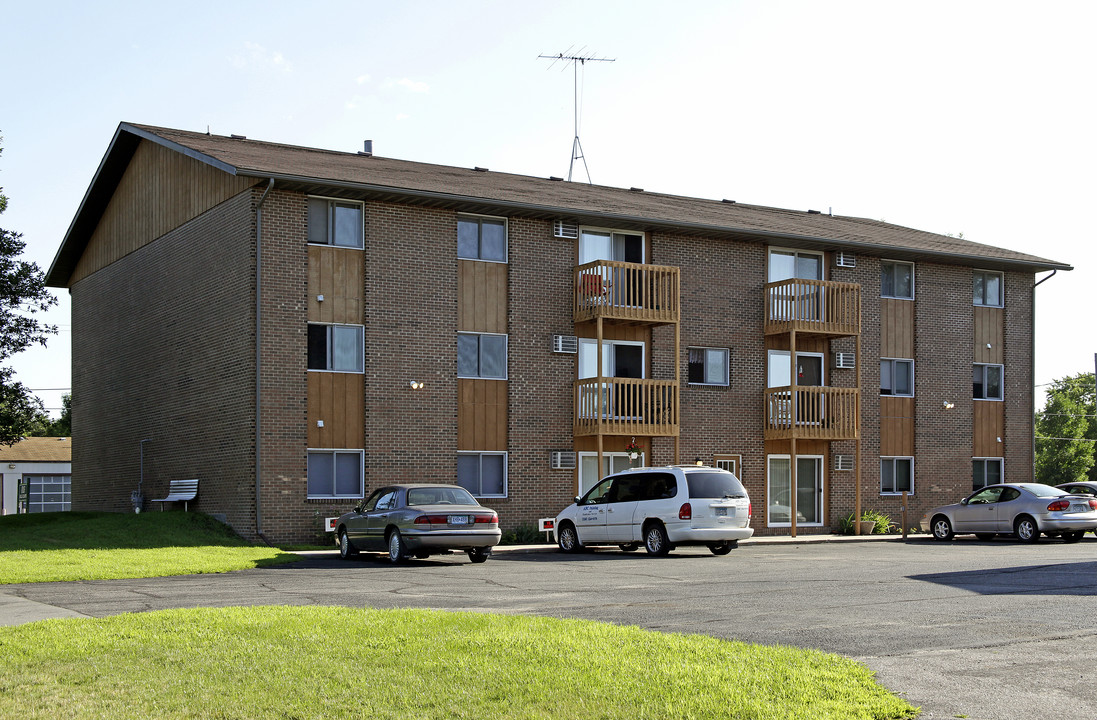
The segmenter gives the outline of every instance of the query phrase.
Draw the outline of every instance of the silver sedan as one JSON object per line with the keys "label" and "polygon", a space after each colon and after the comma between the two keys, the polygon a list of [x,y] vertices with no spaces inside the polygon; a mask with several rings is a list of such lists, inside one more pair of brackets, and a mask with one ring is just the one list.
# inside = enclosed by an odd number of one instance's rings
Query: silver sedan
{"label": "silver sedan", "polygon": [[386,552],[391,563],[401,563],[410,556],[422,559],[431,555],[456,550],[466,552],[473,563],[485,562],[501,538],[497,513],[491,509],[481,506],[467,490],[455,485],[413,484],[396,484],[377,489],[351,512],[342,515],[335,521],[335,538],[342,557],[346,559],[360,552]]}
{"label": "silver sedan", "polygon": [[1026,542],[1036,542],[1041,533],[1051,536],[1061,536],[1067,542],[1075,542],[1081,539],[1085,532],[1097,529],[1097,498],[1072,494],[1058,488],[1036,483],[1004,483],[984,487],[957,503],[936,508],[925,514],[921,520],[922,530],[933,534],[936,539],[949,540],[956,534],[974,534],[981,539],[991,539],[997,534],[1012,534]]}

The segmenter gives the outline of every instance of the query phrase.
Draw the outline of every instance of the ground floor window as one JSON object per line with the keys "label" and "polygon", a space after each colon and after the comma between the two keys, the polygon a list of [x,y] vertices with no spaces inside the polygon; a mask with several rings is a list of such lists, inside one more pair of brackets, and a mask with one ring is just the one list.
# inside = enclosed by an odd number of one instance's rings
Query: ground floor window
{"label": "ground floor window", "polygon": [[972,489],[977,490],[983,487],[1003,482],[1003,458],[972,458]]}
{"label": "ground floor window", "polygon": [[69,511],[71,507],[71,475],[24,475],[23,480],[27,485],[27,512],[33,513],[44,512]]}
{"label": "ground floor window", "polygon": [[364,477],[363,470],[364,454],[362,450],[309,450],[307,461],[307,494],[309,498],[363,498]]}
{"label": "ground floor window", "polygon": [[[608,452],[603,454],[603,471],[599,471],[597,459],[597,453],[585,452],[579,454],[580,459],[579,470],[579,485],[578,494],[582,496],[597,484],[600,479],[611,474],[623,471],[634,465],[626,453]],[[635,462],[636,466],[644,466],[644,454],[640,453],[639,459]]]}
{"label": "ground floor window", "polygon": [[732,472],[742,482],[742,456],[737,454],[714,454],[714,461],[715,467]]}
{"label": "ground floor window", "polygon": [[[823,474],[824,458],[820,456],[796,456],[796,526],[816,526],[823,524]],[[767,462],[767,525],[771,527],[786,527],[791,525],[792,501],[792,467],[790,455],[770,455]]]}
{"label": "ground floor window", "polygon": [[464,488],[477,497],[507,497],[507,454],[503,452],[461,452],[457,458],[457,484]]}
{"label": "ground floor window", "polygon": [[886,457],[881,459],[881,495],[898,494],[904,492],[913,493],[913,457]]}

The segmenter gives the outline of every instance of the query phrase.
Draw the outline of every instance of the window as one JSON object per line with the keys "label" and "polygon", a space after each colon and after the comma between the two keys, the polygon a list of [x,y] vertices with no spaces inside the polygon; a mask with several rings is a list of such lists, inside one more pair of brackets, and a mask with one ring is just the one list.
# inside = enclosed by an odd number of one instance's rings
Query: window
{"label": "window", "polygon": [[308,243],[353,248],[363,248],[363,207],[361,203],[310,197],[308,201]]}
{"label": "window", "polygon": [[457,484],[477,497],[507,497],[507,453],[482,452],[484,453],[459,453],[457,457]]}
{"label": "window", "polygon": [[1003,470],[1002,465],[1004,461],[1000,458],[972,458],[972,490],[978,490],[986,486],[996,484],[1002,482],[1003,474]]}
{"label": "window", "polygon": [[913,299],[913,285],[914,265],[911,263],[891,261],[881,261],[881,296],[889,298]]}
{"label": "window", "polygon": [[359,325],[342,325],[308,324],[308,369],[344,372],[364,372],[364,327]]}
{"label": "window", "polygon": [[458,258],[499,262],[507,262],[507,225],[504,219],[470,216],[458,216]]}
{"label": "window", "polygon": [[729,385],[729,350],[714,348],[690,348],[688,363],[688,383],[693,384],[722,385]]}
{"label": "window", "polygon": [[363,450],[329,450],[315,451],[309,450],[307,456],[307,494],[309,498],[359,498],[363,496]]}
{"label": "window", "polygon": [[467,333],[459,333],[457,337],[458,341],[458,378],[507,379],[507,335]]}
{"label": "window", "polygon": [[716,454],[714,457],[714,463],[715,467],[731,472],[742,481],[741,469],[742,465],[742,456],[729,454]]}
{"label": "window", "polygon": [[976,270],[973,274],[973,299],[974,305],[979,305],[997,307],[1003,306],[1002,287],[1002,273]]}
{"label": "window", "polygon": [[884,495],[891,494],[899,494],[903,492],[913,493],[913,458],[891,457],[893,458],[881,458],[881,485],[880,494]]}
{"label": "window", "polygon": [[973,368],[973,399],[998,400],[1003,400],[1003,392],[1002,381],[1003,365],[975,364]]}
{"label": "window", "polygon": [[880,363],[881,389],[881,395],[900,396],[913,396],[913,360],[882,359]]}

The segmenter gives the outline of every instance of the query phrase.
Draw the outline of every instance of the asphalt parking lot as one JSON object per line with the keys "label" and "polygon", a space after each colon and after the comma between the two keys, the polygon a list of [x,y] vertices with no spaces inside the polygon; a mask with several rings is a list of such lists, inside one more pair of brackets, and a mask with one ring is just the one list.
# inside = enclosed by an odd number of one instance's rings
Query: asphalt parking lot
{"label": "asphalt parking lot", "polygon": [[746,542],[726,557],[713,556],[705,549],[683,548],[662,559],[607,550],[571,556],[552,552],[499,551],[488,563],[473,566],[462,553],[394,567],[371,555],[344,562],[333,552],[311,554],[299,564],[216,575],[130,580],[0,586],[0,620],[9,622],[17,607],[65,615],[98,616],[175,607],[271,604],[312,604],[383,607],[418,607],[582,618],[769,644],[784,644],[842,653],[866,663],[884,685],[922,707],[925,720],[959,717],[993,720],[1019,717],[1092,718],[1097,710],[1097,689],[1089,676],[1097,661],[1097,540],[1090,537],[1074,545],[1046,539],[1032,546],[1006,538],[984,543],[967,537],[945,544],[922,538],[857,542]]}

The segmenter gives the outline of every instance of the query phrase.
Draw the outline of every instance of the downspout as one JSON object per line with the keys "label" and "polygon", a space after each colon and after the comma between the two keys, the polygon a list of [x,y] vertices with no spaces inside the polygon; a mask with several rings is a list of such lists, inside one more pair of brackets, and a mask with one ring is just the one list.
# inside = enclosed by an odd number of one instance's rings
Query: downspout
{"label": "downspout", "polygon": [[261,505],[261,336],[261,306],[262,302],[261,283],[262,258],[261,249],[262,227],[262,206],[276,183],[272,176],[256,207],[256,252],[255,305],[255,422],[255,523],[257,536],[270,545],[263,532]]}
{"label": "downspout", "polygon": [[[1036,310],[1036,303],[1035,288],[1044,282],[1050,279],[1057,273],[1057,269],[1053,269],[1049,275],[1033,284],[1033,292],[1031,298],[1031,307],[1032,331],[1030,334],[1030,374],[1033,384],[1035,384],[1035,357],[1036,347],[1035,336],[1036,322],[1035,318]],[[1035,416],[1036,408],[1034,407],[1030,417],[1032,441],[1032,478],[1034,483],[1036,481],[1035,474],[1036,450],[1036,437]],[[1035,403],[1035,397],[1033,393],[1033,399]]]}

